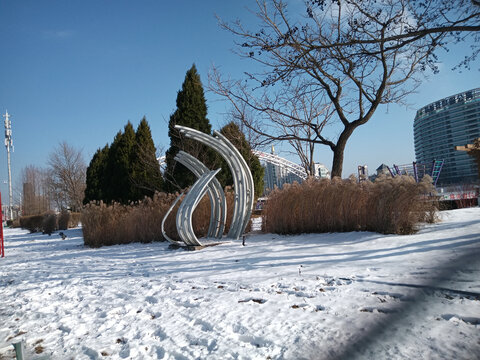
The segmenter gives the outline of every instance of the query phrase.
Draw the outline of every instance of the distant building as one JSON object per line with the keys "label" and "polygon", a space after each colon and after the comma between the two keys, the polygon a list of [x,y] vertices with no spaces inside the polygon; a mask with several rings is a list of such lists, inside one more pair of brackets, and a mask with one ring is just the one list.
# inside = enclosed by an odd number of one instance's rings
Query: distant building
{"label": "distant building", "polygon": [[[275,188],[275,187],[282,188],[284,184],[291,184],[295,182],[301,183],[307,176],[305,170],[300,166],[276,155],[274,147],[272,147],[271,153],[266,153],[254,150],[254,154],[258,156],[265,170],[264,175],[264,194],[266,194]],[[330,178],[330,173],[326,166],[320,163],[315,163],[314,166],[315,177],[320,178]]]}
{"label": "distant building", "polygon": [[[288,183],[290,184],[296,181],[300,183],[304,180],[295,173],[290,171],[289,167],[285,166],[289,162],[285,160],[285,165],[279,162],[274,162],[268,161],[267,157],[260,157],[261,162],[265,169],[264,176],[264,192],[268,192],[268,190],[273,190],[275,187],[282,188],[284,184]],[[274,147],[272,145],[271,152],[272,157],[279,158],[275,153]]]}
{"label": "distant building", "polygon": [[323,178],[330,179],[330,172],[327,167],[323,164],[319,163],[315,163],[314,165],[315,177],[319,178]]}
{"label": "distant building", "polygon": [[468,156],[466,152],[456,151],[454,147],[470,143],[476,138],[480,137],[480,87],[436,101],[418,110],[414,122],[414,138],[416,162],[426,164],[431,163],[435,160],[445,160],[438,182],[443,185],[451,184],[468,183],[478,181],[478,173],[474,159]]}
{"label": "distant building", "polygon": [[376,170],[377,177],[378,176],[382,174],[390,174],[390,172],[388,166],[382,163]]}
{"label": "distant building", "polygon": [[360,182],[365,181],[369,178],[368,173],[368,166],[366,165],[359,165],[358,168],[358,181]]}
{"label": "distant building", "polygon": [[375,181],[375,179],[381,175],[386,175],[391,176],[391,174],[389,168],[386,164],[382,163],[379,167],[376,168],[375,173],[367,177],[371,181]]}

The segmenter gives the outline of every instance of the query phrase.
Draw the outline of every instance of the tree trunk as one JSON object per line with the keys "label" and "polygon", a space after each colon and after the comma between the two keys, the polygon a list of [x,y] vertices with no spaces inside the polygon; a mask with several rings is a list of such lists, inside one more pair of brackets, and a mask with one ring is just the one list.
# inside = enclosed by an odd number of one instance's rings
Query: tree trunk
{"label": "tree trunk", "polygon": [[342,177],[343,164],[344,154],[345,144],[344,142],[343,146],[339,146],[338,143],[333,152],[333,161],[332,165],[331,178],[338,177]]}
{"label": "tree trunk", "polygon": [[345,150],[345,146],[347,146],[347,142],[350,137],[355,129],[361,125],[362,125],[368,121],[370,117],[364,119],[365,121],[361,123],[357,122],[351,123],[345,126],[345,128],[340,135],[334,148],[332,148],[333,153],[332,174],[332,180],[336,176],[342,177],[343,165],[343,157]]}
{"label": "tree trunk", "polygon": [[331,178],[338,177],[342,177],[344,153],[347,141],[355,129],[358,125],[350,123],[345,128],[340,135],[338,140],[334,148],[332,149],[333,153],[333,161],[332,165]]}

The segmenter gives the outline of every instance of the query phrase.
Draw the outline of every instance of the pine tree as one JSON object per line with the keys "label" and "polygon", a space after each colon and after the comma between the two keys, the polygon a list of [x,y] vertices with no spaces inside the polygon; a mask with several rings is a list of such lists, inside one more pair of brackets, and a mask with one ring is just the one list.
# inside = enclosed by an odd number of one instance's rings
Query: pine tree
{"label": "pine tree", "polygon": [[110,202],[115,201],[126,204],[133,199],[133,187],[131,179],[132,169],[133,155],[135,143],[135,132],[132,125],[129,121],[124,128],[124,132],[118,132],[110,148],[106,170],[106,178],[104,184],[105,201]]}
{"label": "pine tree", "polygon": [[114,182],[115,176],[115,165],[114,158],[121,139],[123,135],[122,131],[118,131],[114,138],[112,143],[109,148],[108,156],[106,160],[105,171],[103,181],[101,184],[101,191],[103,196],[102,200],[107,203],[112,202],[116,197],[116,189],[110,185]]}
{"label": "pine tree", "polygon": [[133,170],[131,175],[133,184],[133,195],[132,200],[139,200],[146,196],[152,197],[156,191],[161,191],[163,187],[163,180],[158,161],[156,157],[156,149],[152,137],[150,128],[145,117],[144,117],[138,126],[135,136],[135,144],[133,156]]}
{"label": "pine tree", "polygon": [[[263,192],[264,182],[264,169],[261,165],[258,157],[253,154],[250,145],[246,139],[244,134],[234,122],[230,122],[219,131],[223,135],[237,148],[249,167],[252,174],[256,197],[260,196]],[[233,177],[228,166],[224,160],[223,160],[221,165],[222,169],[218,176],[219,180],[223,186],[232,185],[233,183]]]}
{"label": "pine tree", "polygon": [[105,200],[105,196],[104,192],[103,185],[105,181],[106,169],[108,159],[109,149],[108,143],[104,148],[98,149],[92,158],[86,172],[86,184],[85,197],[82,203],[86,204],[91,201],[100,200]]}
{"label": "pine tree", "polygon": [[207,108],[203,88],[199,75],[194,64],[187,72],[181,89],[177,95],[176,104],[177,108],[170,118],[169,125],[170,148],[166,151],[166,164],[165,179],[167,180],[166,187],[168,191],[173,191],[187,187],[193,184],[195,180],[194,175],[186,168],[173,160],[179,150],[185,151],[196,157],[207,166],[210,166],[214,161],[215,156],[213,151],[196,141],[186,138],[177,131],[174,127],[176,125],[181,125],[196,129],[210,135],[211,131],[211,126],[207,117]]}

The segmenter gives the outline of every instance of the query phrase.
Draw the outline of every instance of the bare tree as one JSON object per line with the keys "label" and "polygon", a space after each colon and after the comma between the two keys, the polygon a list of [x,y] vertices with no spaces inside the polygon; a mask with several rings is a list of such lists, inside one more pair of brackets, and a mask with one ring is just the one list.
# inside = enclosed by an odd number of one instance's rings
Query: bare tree
{"label": "bare tree", "polygon": [[[305,16],[288,13],[286,3],[280,0],[263,1],[257,0],[258,10],[256,14],[260,23],[259,29],[253,31],[247,30],[239,20],[233,23],[220,22],[221,26],[241,39],[237,44],[240,55],[258,62],[263,70],[259,73],[249,74],[244,82],[233,82],[214,76],[210,86],[233,103],[244,104],[261,113],[267,111],[294,122],[286,122],[287,137],[281,126],[268,127],[245,121],[246,126],[267,138],[312,142],[329,147],[333,153],[332,176],[342,176],[344,152],[348,139],[358,127],[367,123],[381,104],[403,103],[407,95],[415,91],[427,68],[437,72],[437,49],[447,48],[447,44],[464,41],[469,37],[473,38],[472,53],[458,64],[468,68],[479,52],[478,44],[480,27],[480,2],[476,0],[420,0],[416,1],[400,0],[310,0],[305,2]],[[309,121],[308,117],[300,121],[285,108],[285,103],[276,101],[280,95],[293,86],[300,96],[309,96],[317,102],[319,110],[329,103],[333,113],[325,122]],[[291,129],[296,125],[305,129],[304,134],[311,130],[313,137],[299,137]],[[276,124],[270,119],[269,125]]]}
{"label": "bare tree", "polygon": [[50,184],[55,201],[59,209],[71,208],[73,211],[77,211],[81,208],[84,195],[85,187],[86,165],[81,150],[77,150],[63,141],[50,155],[48,161],[50,176]]}
{"label": "bare tree", "polygon": [[21,175],[23,195],[22,200],[23,215],[33,215],[40,214],[50,209],[50,204],[51,200],[48,182],[48,175],[46,170],[33,165],[29,165],[22,169]]}
{"label": "bare tree", "polygon": [[[314,176],[314,153],[316,144],[323,144],[322,132],[333,115],[332,107],[322,94],[298,84],[291,83],[276,92],[270,92],[264,88],[261,96],[255,96],[243,82],[222,79],[218,70],[214,67],[209,76],[209,89],[217,94],[227,98],[232,105],[231,115],[250,135],[249,142],[255,144],[252,146],[262,146],[281,141],[286,141],[292,146],[299,158],[308,176]],[[251,115],[252,109],[257,116]]]}

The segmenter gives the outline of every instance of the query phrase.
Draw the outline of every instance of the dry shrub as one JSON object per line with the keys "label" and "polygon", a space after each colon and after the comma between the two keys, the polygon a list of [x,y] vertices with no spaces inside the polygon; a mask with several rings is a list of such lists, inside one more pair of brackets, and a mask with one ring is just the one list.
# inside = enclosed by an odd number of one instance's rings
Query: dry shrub
{"label": "dry shrub", "polygon": [[79,212],[71,212],[68,214],[70,214],[68,226],[70,228],[76,228],[74,227],[80,226],[79,225],[81,221],[81,213]]}
{"label": "dry shrub", "polygon": [[45,234],[51,235],[56,229],[57,231],[57,217],[55,213],[53,212],[49,212],[43,215],[42,228],[42,232]]}
{"label": "dry shrub", "polygon": [[[108,206],[102,202],[98,203],[91,202],[84,207],[81,219],[85,245],[95,247],[136,242],[148,243],[148,242],[165,240],[161,231],[161,223],[164,216],[179,194],[156,193],[153,198],[145,198],[143,201],[128,205],[114,204]],[[211,216],[210,203],[208,196],[204,196],[194,211],[192,222],[195,234],[199,238],[206,236]],[[168,236],[175,240],[180,240],[176,230],[175,217],[180,201],[169,215],[165,223],[165,230]],[[226,193],[227,201],[227,221],[226,232],[231,221],[234,194],[227,189]]]}
{"label": "dry shrub", "polygon": [[404,176],[393,177],[380,177],[373,183],[369,181],[358,183],[354,177],[347,180],[336,178],[329,180],[324,179],[320,180],[310,179],[301,184],[295,183],[276,190],[271,194],[265,207],[263,229],[267,232],[286,234],[361,231],[373,231],[381,233],[410,234],[416,231],[416,225],[420,222],[434,222],[437,206],[433,196],[428,195],[434,193],[434,188],[429,177],[425,177],[419,184],[412,177]]}
{"label": "dry shrub", "polygon": [[36,215],[22,216],[19,220],[19,225],[21,228],[29,230],[31,233],[38,232],[42,232],[45,234],[50,234],[57,230],[58,226],[57,221],[57,215],[53,212],[47,212],[47,213]]}
{"label": "dry shrub", "polygon": [[29,230],[31,233],[38,232],[42,230],[43,217],[45,216],[41,215],[30,215],[28,216],[21,216],[19,222],[20,222],[20,226],[21,228]]}
{"label": "dry shrub", "polygon": [[66,230],[70,228],[74,228],[78,226],[80,222],[81,218],[81,213],[75,212],[71,212],[67,210],[62,210],[59,215],[58,218],[58,226],[59,230]]}
{"label": "dry shrub", "polygon": [[61,230],[67,230],[69,226],[70,216],[70,214],[68,210],[62,210],[59,215],[58,218],[58,229]]}
{"label": "dry shrub", "polygon": [[12,220],[8,220],[7,222],[7,226],[13,228],[19,228],[21,227],[20,222],[20,218],[16,218]]}

